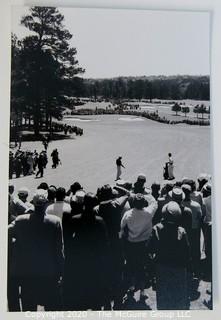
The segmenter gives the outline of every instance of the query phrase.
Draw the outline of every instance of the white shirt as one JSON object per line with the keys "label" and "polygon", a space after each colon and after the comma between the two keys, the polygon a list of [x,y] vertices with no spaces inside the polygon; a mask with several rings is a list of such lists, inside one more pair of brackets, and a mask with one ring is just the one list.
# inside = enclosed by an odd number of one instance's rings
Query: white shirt
{"label": "white shirt", "polygon": [[157,203],[155,199],[150,195],[148,195],[149,205],[141,210],[134,208],[126,212],[125,213],[121,221],[121,229],[123,233],[123,230],[127,225],[128,229],[128,241],[133,242],[139,242],[147,240],[150,238],[152,231],[152,219],[157,209]]}
{"label": "white shirt", "polygon": [[63,217],[63,213],[71,213],[71,206],[63,201],[56,201],[56,202],[48,206],[46,210],[46,214],[51,214],[56,216],[62,219]]}

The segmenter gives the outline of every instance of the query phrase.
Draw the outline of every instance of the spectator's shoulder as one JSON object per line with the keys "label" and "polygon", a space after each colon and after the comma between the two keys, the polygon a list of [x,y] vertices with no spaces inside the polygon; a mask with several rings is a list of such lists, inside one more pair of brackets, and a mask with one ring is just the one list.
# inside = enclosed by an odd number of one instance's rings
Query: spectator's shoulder
{"label": "spectator's shoulder", "polygon": [[190,201],[192,201],[192,205],[197,208],[200,209],[201,207],[201,206],[197,201],[193,200]]}
{"label": "spectator's shoulder", "polygon": [[53,211],[54,207],[54,203],[53,203],[49,205],[48,206],[46,209],[46,213],[51,212],[49,211]]}
{"label": "spectator's shoulder", "polygon": [[64,201],[63,210],[65,212],[70,213],[71,211],[71,207],[69,203],[65,202]]}
{"label": "spectator's shoulder", "polygon": [[96,215],[95,218],[96,222],[101,225],[105,225],[105,223],[102,217]]}
{"label": "spectator's shoulder", "polygon": [[132,209],[126,211],[123,216],[122,219],[129,219],[132,215],[133,211],[133,207]]}
{"label": "spectator's shoulder", "polygon": [[27,221],[30,219],[30,214],[28,213],[24,214],[23,214],[16,217],[15,222],[18,223],[22,222]]}
{"label": "spectator's shoulder", "polygon": [[58,224],[59,223],[60,225],[61,221],[61,218],[58,217],[54,215],[50,215],[46,214],[45,216],[45,220],[49,222],[54,224]]}

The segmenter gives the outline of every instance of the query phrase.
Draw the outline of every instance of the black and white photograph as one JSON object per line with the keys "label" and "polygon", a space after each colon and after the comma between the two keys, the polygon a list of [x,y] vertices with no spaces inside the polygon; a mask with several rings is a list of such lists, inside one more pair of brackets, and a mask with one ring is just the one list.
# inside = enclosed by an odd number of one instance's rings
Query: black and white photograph
{"label": "black and white photograph", "polygon": [[213,310],[212,265],[212,206],[213,178],[211,128],[211,115],[213,111],[210,91],[210,51],[211,13],[204,11],[177,11],[57,7],[39,6],[11,6],[11,19],[10,139],[9,146],[8,203],[7,312],[51,311],[185,310]]}

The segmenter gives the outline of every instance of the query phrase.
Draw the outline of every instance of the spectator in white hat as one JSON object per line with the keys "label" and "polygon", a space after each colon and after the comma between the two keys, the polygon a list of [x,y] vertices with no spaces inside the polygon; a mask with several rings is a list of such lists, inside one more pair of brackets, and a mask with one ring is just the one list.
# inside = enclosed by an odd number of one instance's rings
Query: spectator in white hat
{"label": "spectator in white hat", "polygon": [[[19,191],[23,194],[21,195],[18,191],[18,195],[16,196],[14,196],[14,187],[15,186],[11,185],[9,187],[9,223],[11,222],[18,216],[25,213],[28,208],[30,208],[30,204],[28,202],[27,205],[25,199],[27,199],[27,195],[26,197],[28,190],[25,188],[19,189]],[[24,193],[21,192],[24,191]]]}
{"label": "spectator in white hat", "polygon": [[192,228],[192,213],[191,209],[183,204],[183,200],[185,199],[185,195],[181,188],[176,186],[169,192],[169,195],[172,201],[174,201],[180,206],[181,212],[181,219],[180,224],[186,231],[189,236],[189,232],[191,232]]}

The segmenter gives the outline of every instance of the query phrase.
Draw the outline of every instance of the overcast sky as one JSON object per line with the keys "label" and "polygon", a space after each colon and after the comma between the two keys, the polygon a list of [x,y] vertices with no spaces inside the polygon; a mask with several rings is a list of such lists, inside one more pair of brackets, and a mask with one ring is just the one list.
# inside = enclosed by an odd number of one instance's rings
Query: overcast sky
{"label": "overcast sky", "polygon": [[[64,23],[66,27],[73,35],[71,45],[77,48],[77,57],[79,61],[79,65],[86,69],[84,77],[100,78],[122,76],[163,75],[175,75],[179,74],[200,75],[205,75],[210,74],[210,18],[209,13],[201,12],[188,12],[133,10],[105,9],[97,9],[59,8],[65,19]],[[15,6],[12,11],[12,30],[20,38],[28,34],[28,30],[20,25],[20,21],[22,16],[28,12],[27,8]]]}

